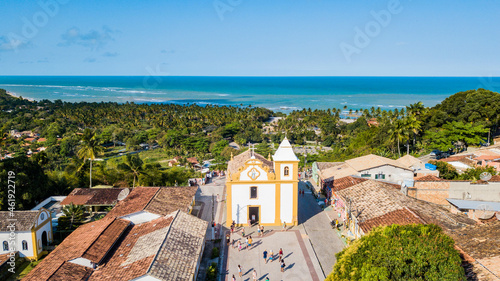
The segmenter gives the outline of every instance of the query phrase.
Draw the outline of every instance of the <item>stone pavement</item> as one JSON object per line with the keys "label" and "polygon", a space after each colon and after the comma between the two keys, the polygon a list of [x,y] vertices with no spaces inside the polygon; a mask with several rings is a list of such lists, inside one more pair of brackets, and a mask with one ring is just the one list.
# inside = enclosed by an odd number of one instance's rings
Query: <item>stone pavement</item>
{"label": "stone pavement", "polygon": [[306,186],[304,182],[299,182],[299,189],[305,190],[305,194],[299,197],[298,213],[299,217],[299,226],[303,227],[308,239],[312,245],[315,256],[319,262],[325,277],[331,272],[336,261],[335,254],[341,251],[345,245],[330,224],[330,220],[325,212],[321,209],[311,191]]}
{"label": "stone pavement", "polygon": [[[252,273],[255,269],[259,280],[264,280],[267,276],[271,280],[287,280],[294,281],[309,280],[318,281],[324,279],[320,268],[315,257],[311,256],[312,250],[309,242],[302,237],[308,237],[297,227],[292,227],[286,231],[282,231],[280,227],[265,227],[265,234],[262,238],[257,236],[257,227],[245,228],[246,235],[252,236],[253,244],[248,250],[245,246],[241,251],[231,246],[228,247],[228,257],[226,273],[227,273],[225,280],[231,280],[232,275],[235,275],[236,280],[252,280]],[[280,272],[280,265],[277,259],[280,247],[284,253],[284,260],[286,265],[285,272]],[[273,249],[275,260],[266,263],[262,256],[265,249],[269,252]],[[238,231],[232,234],[236,246],[238,241],[245,241],[241,234],[240,227]],[[238,277],[237,265],[241,265],[243,269],[243,274],[242,278]]]}

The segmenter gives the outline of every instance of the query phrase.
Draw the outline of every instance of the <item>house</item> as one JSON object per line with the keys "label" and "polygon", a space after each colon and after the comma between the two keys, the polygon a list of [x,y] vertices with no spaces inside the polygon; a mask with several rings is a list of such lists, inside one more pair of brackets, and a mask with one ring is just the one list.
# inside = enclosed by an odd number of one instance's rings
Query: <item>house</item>
{"label": "house", "polygon": [[58,224],[58,219],[63,215],[62,210],[61,202],[67,197],[65,196],[52,196],[48,198],[41,202],[33,208],[30,210],[35,211],[39,210],[43,208],[49,211],[51,218],[53,231],[56,231]]}
{"label": "house", "polygon": [[439,172],[436,168],[430,169],[427,167],[431,164],[428,164],[424,163],[424,162],[417,158],[410,155],[406,155],[396,160],[398,162],[402,165],[413,170],[414,172],[414,177],[419,177],[428,175],[432,175],[438,177],[439,177]]}
{"label": "house", "polygon": [[[46,253],[45,248],[49,243],[53,241],[53,236],[50,212],[43,208],[36,211],[15,211],[11,213],[10,211],[0,211],[0,240],[2,243],[2,247],[0,255],[8,253],[12,251],[18,251],[19,256],[34,260],[37,260]],[[12,238],[12,233],[15,233],[13,240]]]}
{"label": "house", "polygon": [[365,179],[357,177],[350,177],[347,179],[343,179],[343,185],[337,187],[333,192],[333,208],[340,214],[340,218],[345,224],[353,238],[359,238],[369,232],[373,227],[392,224],[433,223],[438,225],[445,229],[451,230],[460,228],[464,226],[476,224],[474,221],[460,214],[453,214],[441,206],[414,199],[403,194],[397,185],[385,182],[369,179]]}
{"label": "house", "polygon": [[451,165],[460,173],[464,172],[465,170],[473,168],[476,164],[476,161],[473,160],[473,154],[468,154],[464,155],[457,155],[445,158],[443,158],[437,161],[446,162]]}
{"label": "house", "polygon": [[122,200],[102,219],[82,225],[72,233],[26,276],[25,280],[178,280],[195,280],[197,275],[205,243],[205,239],[208,223],[187,213],[192,205],[197,187],[136,187],[126,198]]}
{"label": "house", "polygon": [[358,176],[369,179],[375,179],[382,180],[400,185],[404,184],[411,186],[413,182],[414,173],[412,168],[395,160],[371,154],[351,159],[344,162],[319,163],[313,163],[313,179],[326,196],[327,198],[331,198],[332,188],[336,179],[342,178],[348,176]]}
{"label": "house", "polygon": [[40,138],[36,141],[39,143],[45,142],[46,140],[46,138]]}
{"label": "house", "polygon": [[262,225],[281,225],[285,223],[289,225],[297,225],[298,221],[298,164],[299,160],[296,156],[289,141],[285,138],[273,156],[273,162],[269,157],[268,159],[250,149],[232,158],[228,164],[226,185],[227,195],[227,225],[231,225],[233,221],[238,225],[258,223]]}
{"label": "house", "polygon": [[85,206],[90,213],[94,212],[103,211],[105,208],[114,206],[119,200],[124,200],[130,190],[123,188],[93,188],[77,188],[72,191],[61,203],[62,207],[63,206],[71,204],[77,205],[81,205]]}

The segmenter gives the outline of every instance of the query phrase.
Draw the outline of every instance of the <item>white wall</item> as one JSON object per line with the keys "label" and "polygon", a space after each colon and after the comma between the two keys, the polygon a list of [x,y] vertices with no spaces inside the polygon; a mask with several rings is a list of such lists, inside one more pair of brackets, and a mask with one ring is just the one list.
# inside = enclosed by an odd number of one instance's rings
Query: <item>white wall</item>
{"label": "white wall", "polygon": [[281,206],[280,210],[281,222],[286,222],[287,224],[292,223],[293,215],[293,184],[281,184],[281,200],[280,204]]}
{"label": "white wall", "polygon": [[[256,184],[233,184],[232,187],[231,197],[232,207],[232,219],[238,224],[246,224],[248,219],[247,210],[247,205],[260,205],[260,223],[275,223],[275,184],[260,184],[256,182]],[[250,199],[250,186],[258,186],[257,199]]]}
{"label": "white wall", "polygon": [[375,179],[375,174],[377,174],[381,173],[385,174],[385,179],[382,180],[389,181],[395,183],[400,184],[404,182],[404,180],[412,180],[413,178],[413,171],[407,170],[393,166],[389,165],[385,165],[383,166],[377,167],[375,168],[362,171],[358,174],[358,176],[362,176],[363,174],[367,173],[371,174],[371,179]]}
{"label": "white wall", "polygon": [[258,171],[259,175],[255,180],[259,181],[268,180],[267,172],[265,171],[260,167],[255,165],[256,166],[250,166],[246,169],[241,172],[240,176],[240,180],[243,181],[248,181],[253,180],[248,175],[250,171],[254,168]]}
{"label": "white wall", "polygon": [[[38,253],[42,252],[43,251],[42,246],[42,235],[44,231],[47,233],[47,243],[52,242],[52,231],[50,221],[49,221],[42,227],[36,231],[36,236],[38,247]],[[45,220],[47,220],[47,217],[45,217]]]}
{"label": "white wall", "polygon": [[[32,236],[30,231],[24,231],[22,232],[16,232],[14,242],[15,240],[15,251],[19,251],[19,255],[22,257],[31,257],[35,255],[34,253],[34,249],[32,240]],[[9,238],[10,232],[0,232],[0,254],[5,254],[10,252],[8,251],[3,251],[3,242],[5,241],[9,242]],[[25,240],[28,244],[28,250],[22,250],[22,241]]]}

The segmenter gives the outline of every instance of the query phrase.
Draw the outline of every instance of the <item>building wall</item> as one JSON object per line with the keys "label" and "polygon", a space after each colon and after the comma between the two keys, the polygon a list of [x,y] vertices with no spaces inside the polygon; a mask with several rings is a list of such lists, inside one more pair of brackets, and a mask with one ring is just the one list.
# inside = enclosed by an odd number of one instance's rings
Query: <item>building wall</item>
{"label": "building wall", "polygon": [[[254,184],[231,184],[231,199],[232,211],[231,209],[232,219],[238,224],[246,224],[248,219],[247,208],[249,206],[260,206],[260,222],[263,224],[274,224],[276,213],[275,207],[276,197],[276,188],[275,184],[260,184],[257,182]],[[250,186],[258,186],[257,199],[250,199]]]}
{"label": "building wall", "polygon": [[[15,232],[15,240],[14,238],[15,244],[15,251],[19,251],[19,256],[22,257],[28,257],[33,258],[37,254],[34,252],[35,248],[33,244],[32,233],[29,231],[23,231],[21,232]],[[11,251],[4,251],[3,248],[3,242],[5,241],[9,242],[9,238],[10,232],[0,232],[0,254],[6,254],[10,252]],[[27,242],[28,246],[28,250],[23,250],[22,247],[22,241],[24,240]]]}
{"label": "building wall", "polygon": [[496,202],[500,202],[500,182],[491,182],[487,184],[472,184],[469,182],[465,182],[458,181],[450,183],[449,198],[465,200],[490,201]]}
{"label": "building wall", "polygon": [[380,173],[385,174],[385,181],[388,181],[400,184],[404,182],[404,180],[412,180],[414,176],[413,171],[407,170],[397,167],[389,165],[386,165],[374,168],[365,170],[358,173],[358,176],[362,176],[364,174],[371,174],[371,177],[364,177],[367,178],[375,179],[375,175]]}
{"label": "building wall", "polygon": [[408,196],[421,200],[438,204],[443,205],[450,205],[446,199],[450,197],[449,196],[450,181],[435,181],[425,182],[415,181],[413,188],[408,188]]}
{"label": "building wall", "polygon": [[280,213],[280,218],[281,222],[279,223],[285,222],[288,224],[292,223],[293,219],[293,203],[294,191],[293,184],[281,184],[281,192]]}

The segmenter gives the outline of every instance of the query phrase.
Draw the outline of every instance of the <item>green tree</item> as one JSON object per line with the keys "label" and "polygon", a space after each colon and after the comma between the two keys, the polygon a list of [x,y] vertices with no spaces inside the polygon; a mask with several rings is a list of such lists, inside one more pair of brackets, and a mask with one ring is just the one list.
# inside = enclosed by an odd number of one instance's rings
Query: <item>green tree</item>
{"label": "green tree", "polygon": [[75,225],[79,225],[83,222],[85,211],[84,207],[81,205],[75,205],[72,203],[68,204],[70,205],[66,205],[62,208],[63,216],[58,220],[61,220],[62,224],[61,228],[66,228],[70,230],[73,230]]}
{"label": "green tree", "polygon": [[80,148],[77,154],[79,158],[86,160],[86,159],[90,160],[90,183],[89,187],[92,187],[92,162],[103,150],[99,143],[98,139],[94,131],[89,129],[85,129],[80,142]]}
{"label": "green tree", "polygon": [[136,180],[143,172],[144,171],[143,166],[143,162],[137,154],[127,154],[125,157],[125,163],[121,163],[118,167],[120,169],[126,172],[128,172],[132,173],[133,177],[133,188],[135,188],[135,184]]}
{"label": "green tree", "polygon": [[490,166],[482,167],[484,166],[477,166],[477,167],[466,169],[458,178],[461,180],[470,180],[475,181],[480,179],[480,175],[485,172],[489,173],[492,175],[496,175],[496,170],[494,167]]}
{"label": "green tree", "polygon": [[458,173],[456,169],[450,164],[446,162],[433,160],[430,160],[429,163],[435,165],[437,170],[439,171],[439,176],[444,179],[450,180],[457,179],[458,177]]}
{"label": "green tree", "polygon": [[454,247],[454,240],[448,236],[436,225],[414,225],[394,225],[376,228],[336,255],[338,260],[332,271],[328,276],[326,281],[361,280],[371,281],[376,280],[465,280],[465,274],[461,264],[461,259],[459,253]]}

